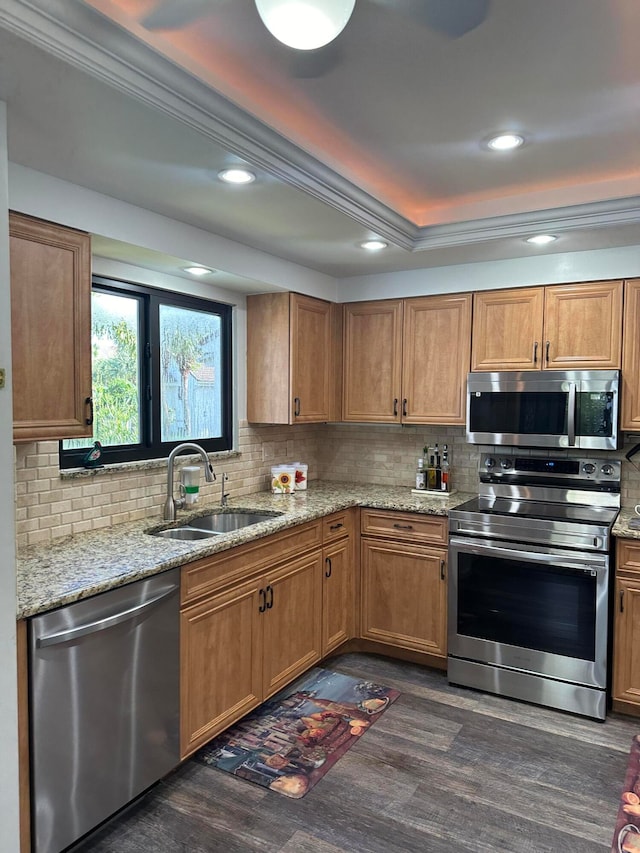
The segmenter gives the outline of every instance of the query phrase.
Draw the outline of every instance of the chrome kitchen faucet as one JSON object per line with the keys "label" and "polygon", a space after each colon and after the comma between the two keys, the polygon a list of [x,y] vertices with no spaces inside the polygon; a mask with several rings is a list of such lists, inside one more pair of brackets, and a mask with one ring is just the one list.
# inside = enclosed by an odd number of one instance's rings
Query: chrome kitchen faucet
{"label": "chrome kitchen faucet", "polygon": [[191,442],[188,442],[177,445],[171,452],[168,459],[167,493],[163,513],[164,520],[169,521],[175,521],[176,517],[176,510],[184,508],[185,504],[185,497],[174,498],[174,490],[174,461],[177,455],[186,450],[191,450],[200,455],[203,462],[204,468],[205,478],[207,482],[214,482],[216,477],[206,452],[200,445]]}

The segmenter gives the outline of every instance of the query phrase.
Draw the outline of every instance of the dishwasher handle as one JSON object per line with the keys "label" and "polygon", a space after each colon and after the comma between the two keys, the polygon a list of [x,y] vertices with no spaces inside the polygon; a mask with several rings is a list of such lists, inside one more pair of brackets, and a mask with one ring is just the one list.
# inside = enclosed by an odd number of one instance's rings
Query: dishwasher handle
{"label": "dishwasher handle", "polygon": [[64,631],[36,638],[36,647],[41,648],[61,644],[80,637],[106,630],[124,622],[131,620],[170,596],[178,590],[178,585],[173,585],[158,595],[143,603],[99,620],[90,622]]}

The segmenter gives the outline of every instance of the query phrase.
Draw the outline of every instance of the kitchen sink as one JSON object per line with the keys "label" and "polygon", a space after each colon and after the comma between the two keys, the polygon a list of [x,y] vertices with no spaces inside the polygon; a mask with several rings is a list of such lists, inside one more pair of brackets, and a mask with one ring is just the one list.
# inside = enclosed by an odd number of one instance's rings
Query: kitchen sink
{"label": "kitchen sink", "polygon": [[176,540],[189,541],[204,539],[235,531],[251,525],[276,518],[281,514],[277,513],[265,513],[250,511],[229,511],[221,510],[200,516],[173,528],[156,531],[149,531],[152,535]]}

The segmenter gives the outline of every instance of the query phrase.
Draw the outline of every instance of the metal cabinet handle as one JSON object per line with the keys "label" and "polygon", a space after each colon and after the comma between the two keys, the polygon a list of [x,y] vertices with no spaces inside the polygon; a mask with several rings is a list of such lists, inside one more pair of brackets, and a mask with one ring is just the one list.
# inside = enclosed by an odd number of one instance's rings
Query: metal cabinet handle
{"label": "metal cabinet handle", "polygon": [[268,585],[266,589],[269,594],[269,599],[266,604],[266,609],[271,609],[273,606],[274,595],[272,586]]}
{"label": "metal cabinet handle", "polygon": [[393,415],[396,416],[398,415],[398,398],[394,398],[393,403]]}
{"label": "metal cabinet handle", "polygon": [[85,397],[85,405],[89,407],[89,414],[84,423],[88,426],[92,426],[94,422],[94,417],[93,400],[91,396]]}
{"label": "metal cabinet handle", "polygon": [[326,578],[330,578],[332,573],[332,565],[331,558],[327,557],[324,562],[328,565],[328,569],[325,572],[325,576]]}
{"label": "metal cabinet handle", "polygon": [[404,398],[403,401],[402,415],[406,417],[407,415],[407,406],[408,402],[407,398]]}
{"label": "metal cabinet handle", "polygon": [[264,589],[260,589],[259,594],[261,599],[261,603],[259,607],[259,612],[261,613],[265,612],[266,608],[266,593]]}
{"label": "metal cabinet handle", "polygon": [[569,383],[568,404],[567,408],[568,420],[568,444],[570,447],[574,447],[576,442],[576,403],[577,399],[576,392],[576,383],[574,382]]}
{"label": "metal cabinet handle", "polygon": [[342,522],[331,525],[330,526],[330,530],[336,530],[341,528],[344,526]]}
{"label": "metal cabinet handle", "polygon": [[550,341],[548,340],[547,339],[545,347],[546,357],[546,363],[548,366],[550,359]]}
{"label": "metal cabinet handle", "polygon": [[441,559],[440,564],[440,576],[441,580],[445,580],[445,568],[446,564],[444,559]]}
{"label": "metal cabinet handle", "polygon": [[41,648],[59,644],[108,629],[139,616],[146,611],[174,593],[179,588],[174,585],[148,601],[102,619],[81,625],[71,629],[37,638],[36,647]]}
{"label": "metal cabinet handle", "polygon": [[405,525],[399,523],[395,523],[394,522],[393,527],[397,529],[410,530],[414,530],[413,525],[409,524]]}
{"label": "metal cabinet handle", "polygon": [[620,613],[624,613],[624,589],[620,589],[620,599],[619,603]]}
{"label": "metal cabinet handle", "polygon": [[296,417],[300,416],[301,410],[301,401],[299,397],[294,397],[294,402],[295,406],[294,411],[294,416]]}
{"label": "metal cabinet handle", "polygon": [[538,341],[534,341],[534,348],[533,363],[537,365],[538,351]]}

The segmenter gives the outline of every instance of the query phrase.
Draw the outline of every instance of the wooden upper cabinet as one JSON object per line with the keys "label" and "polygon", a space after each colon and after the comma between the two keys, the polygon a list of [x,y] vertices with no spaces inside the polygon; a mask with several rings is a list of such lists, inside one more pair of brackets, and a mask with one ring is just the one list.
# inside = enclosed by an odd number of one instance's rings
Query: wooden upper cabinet
{"label": "wooden upper cabinet", "polygon": [[91,263],[90,236],[86,233],[12,212],[9,218],[10,241],[12,349],[14,436],[16,442],[91,436],[92,432],[90,404],[91,393]]}
{"label": "wooden upper cabinet", "polygon": [[544,365],[545,369],[620,369],[621,361],[623,287],[623,281],[604,281],[581,284],[573,284],[545,287],[545,311],[544,334],[545,348]]}
{"label": "wooden upper cabinet", "polygon": [[425,423],[464,424],[466,414],[466,380],[470,362],[471,320],[471,294],[452,295],[407,299],[404,304],[402,408],[402,423]]}
{"label": "wooden upper cabinet", "polygon": [[247,417],[250,422],[282,424],[320,422],[336,420],[339,414],[341,318],[340,307],[336,304],[294,293],[281,292],[247,296]]}
{"label": "wooden upper cabinet", "polygon": [[401,423],[402,378],[402,328],[403,306],[402,300],[384,300],[345,304],[344,309],[344,341],[343,420],[359,422]]}
{"label": "wooden upper cabinet", "polygon": [[541,368],[543,344],[542,336],[543,328],[544,288],[535,287],[479,292],[474,295],[473,338],[471,364],[471,371],[530,370]]}
{"label": "wooden upper cabinet", "polygon": [[604,281],[553,286],[503,290],[475,293],[474,300],[472,371],[556,369],[618,369],[621,363],[622,319],[623,294],[621,281]]}
{"label": "wooden upper cabinet", "polygon": [[640,429],[640,278],[625,282],[624,301],[623,344],[622,362],[621,429],[637,431]]}

